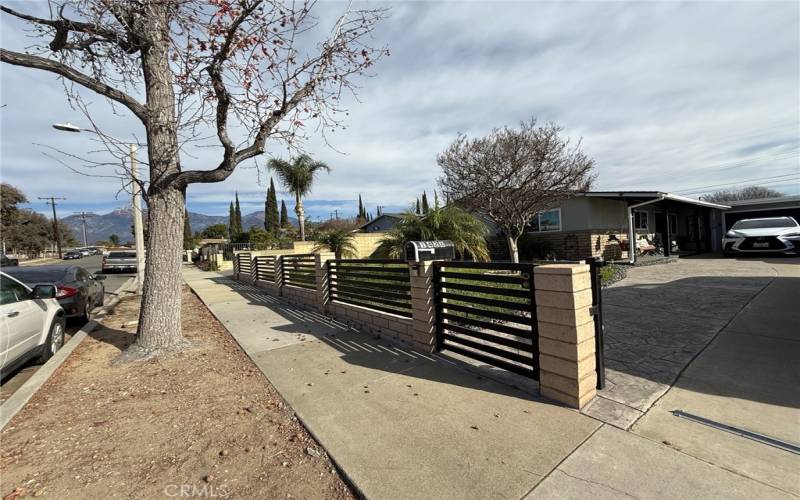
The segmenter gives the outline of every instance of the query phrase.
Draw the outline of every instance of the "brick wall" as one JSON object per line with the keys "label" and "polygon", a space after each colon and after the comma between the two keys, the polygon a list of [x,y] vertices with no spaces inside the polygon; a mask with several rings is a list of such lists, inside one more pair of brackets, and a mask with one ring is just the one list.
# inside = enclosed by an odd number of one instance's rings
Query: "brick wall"
{"label": "brick wall", "polygon": [[412,327],[412,320],[406,317],[385,313],[354,305],[333,301],[328,304],[328,313],[336,319],[362,331],[388,338],[399,340],[409,343],[413,342]]}
{"label": "brick wall", "polygon": [[288,285],[284,285],[281,289],[281,295],[289,301],[295,304],[300,304],[306,306],[310,306],[316,309],[318,307],[317,298],[317,294],[315,290]]}
{"label": "brick wall", "polygon": [[[602,257],[606,260],[615,260],[627,257],[627,252],[622,251],[618,242],[611,240],[607,230],[588,230],[584,231],[567,231],[543,233],[529,233],[525,237],[541,241],[547,241],[558,259],[571,260],[579,260],[591,257]],[[627,234],[615,233],[618,240],[627,241]]]}

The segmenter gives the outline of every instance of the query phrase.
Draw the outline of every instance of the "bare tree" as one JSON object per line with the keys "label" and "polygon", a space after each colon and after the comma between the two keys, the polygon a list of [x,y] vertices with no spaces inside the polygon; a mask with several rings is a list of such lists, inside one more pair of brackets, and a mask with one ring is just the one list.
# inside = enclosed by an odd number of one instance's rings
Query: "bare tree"
{"label": "bare tree", "polygon": [[718,191],[713,193],[701,196],[702,200],[715,203],[723,203],[728,201],[746,200],[768,198],[775,198],[785,196],[780,192],[770,188],[762,186],[749,186],[739,189],[731,189]]}
{"label": "bare tree", "polygon": [[512,260],[518,262],[517,242],[534,216],[579,191],[588,190],[593,180],[592,171],[594,162],[580,149],[580,143],[574,144],[560,135],[562,129],[553,123],[538,127],[534,118],[521,124],[519,129],[506,128],[496,129],[485,137],[470,139],[462,133],[437,159],[443,173],[439,180],[439,184],[446,198],[452,202],[475,211],[490,219],[500,228],[506,238]]}
{"label": "bare tree", "polygon": [[[149,181],[143,184],[148,209],[149,233],[147,240],[146,274],[136,343],[129,353],[134,357],[182,348],[184,342],[180,328],[181,252],[186,189],[190,184],[220,182],[230,176],[238,166],[265,153],[268,139],[277,139],[293,147],[306,136],[306,131],[313,123],[323,132],[339,126],[340,96],[354,89],[353,77],[360,75],[387,51],[369,46],[370,33],[386,14],[385,9],[354,10],[349,7],[325,32],[312,14],[315,1],[284,2],[273,0],[49,0],[50,16],[39,17],[0,5],[0,11],[28,25],[35,44],[24,52],[0,49],[1,62],[53,73],[69,84],[88,89],[108,99],[112,105],[122,105],[142,123],[146,132]],[[201,139],[210,129],[222,151],[220,160],[206,169],[186,170],[180,164],[186,147]]]}

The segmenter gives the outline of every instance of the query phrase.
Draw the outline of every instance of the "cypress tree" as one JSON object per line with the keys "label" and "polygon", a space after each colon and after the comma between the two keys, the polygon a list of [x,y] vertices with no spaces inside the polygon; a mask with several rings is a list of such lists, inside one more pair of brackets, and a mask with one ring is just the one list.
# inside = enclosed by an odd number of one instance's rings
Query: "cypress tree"
{"label": "cypress tree", "polygon": [[241,235],[243,232],[242,222],[242,218],[239,199],[238,196],[238,190],[235,195],[235,227],[237,236]]}
{"label": "cypress tree", "polygon": [[426,192],[423,192],[422,199],[422,213],[426,215],[429,211],[429,206],[427,197]]}
{"label": "cypress tree", "polygon": [[419,197],[417,197],[416,202],[416,209],[415,213],[419,215],[420,213],[421,215],[421,208],[420,201]]}
{"label": "cypress tree", "polygon": [[235,223],[235,211],[233,201],[230,203],[229,214],[228,233],[231,243],[235,240],[238,235],[236,232]]}
{"label": "cypress tree", "polygon": [[264,224],[265,230],[273,234],[276,234],[279,228],[280,223],[277,202],[275,186],[272,178],[271,178],[269,187],[267,192],[267,196],[265,204],[265,219]]}
{"label": "cypress tree", "polygon": [[290,227],[290,223],[288,217],[288,213],[286,205],[284,200],[281,201],[280,222],[280,227],[285,229]]}
{"label": "cypress tree", "polygon": [[191,250],[193,246],[193,236],[189,220],[188,210],[185,210],[184,219],[183,241],[185,250]]}
{"label": "cypress tree", "polygon": [[364,206],[363,204],[361,195],[359,193],[358,208],[358,218],[361,219],[366,219],[365,215],[366,215]]}

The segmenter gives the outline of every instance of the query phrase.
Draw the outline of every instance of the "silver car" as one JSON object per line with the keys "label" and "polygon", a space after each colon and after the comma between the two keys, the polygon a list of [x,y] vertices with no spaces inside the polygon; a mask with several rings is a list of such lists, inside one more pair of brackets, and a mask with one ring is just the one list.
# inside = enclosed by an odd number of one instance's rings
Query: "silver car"
{"label": "silver car", "polygon": [[746,219],[737,221],[725,235],[722,240],[723,255],[729,256],[739,254],[756,253],[793,254],[800,253],[800,225],[793,217],[772,217],[770,218]]}

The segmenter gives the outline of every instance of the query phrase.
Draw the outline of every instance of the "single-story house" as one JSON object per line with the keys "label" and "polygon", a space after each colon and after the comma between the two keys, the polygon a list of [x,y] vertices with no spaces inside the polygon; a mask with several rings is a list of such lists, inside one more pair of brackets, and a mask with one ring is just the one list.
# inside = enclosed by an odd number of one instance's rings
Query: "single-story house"
{"label": "single-story house", "polygon": [[629,242],[634,240],[637,248],[653,246],[663,249],[665,255],[697,253],[713,250],[715,241],[719,241],[723,233],[721,224],[714,219],[713,212],[729,209],[727,205],[712,203],[659,191],[598,191],[581,193],[560,203],[551,209],[540,213],[531,223],[525,238],[543,244],[559,259],[582,259],[593,256],[602,257],[607,260],[635,259],[635,253],[629,252]]}
{"label": "single-story house", "polygon": [[384,213],[365,223],[358,228],[359,231],[369,233],[380,232],[384,232],[394,228],[397,223],[401,218],[403,214],[397,213]]}

